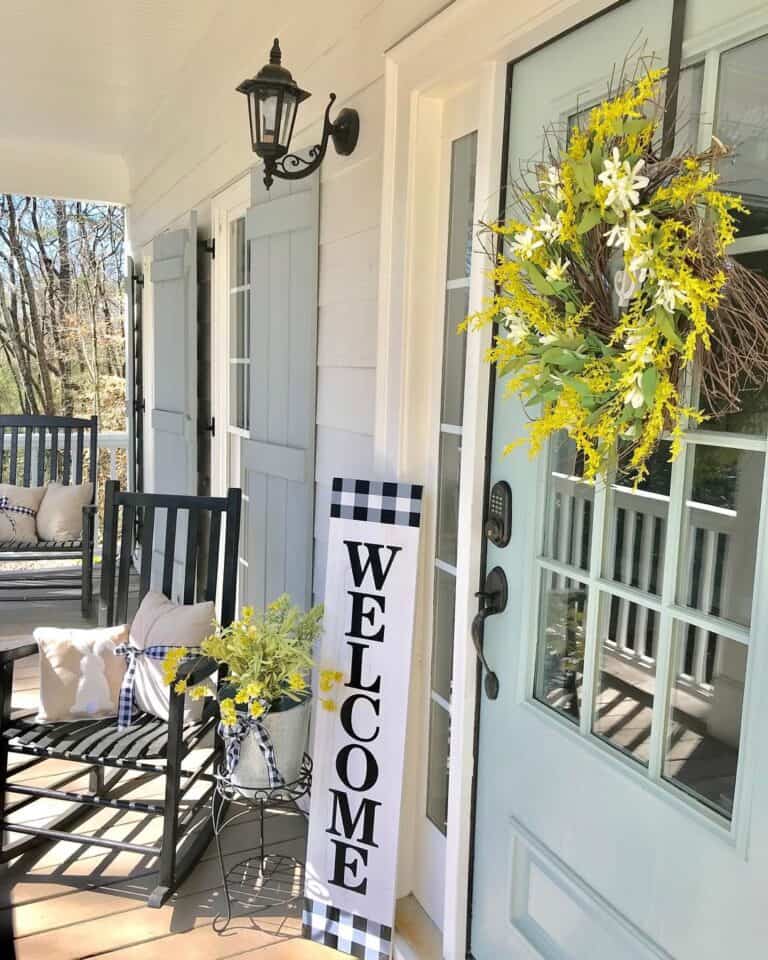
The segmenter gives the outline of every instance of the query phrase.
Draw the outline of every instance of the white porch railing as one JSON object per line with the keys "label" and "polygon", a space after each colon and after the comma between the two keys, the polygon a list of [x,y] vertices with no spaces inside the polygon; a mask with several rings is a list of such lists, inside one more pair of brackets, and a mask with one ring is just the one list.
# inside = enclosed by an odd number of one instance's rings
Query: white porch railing
{"label": "white porch railing", "polygon": [[[669,507],[669,496],[617,486],[612,487],[601,577],[624,587],[634,588],[660,598]],[[708,614],[720,615],[724,588],[729,576],[729,563],[736,561],[737,511],[688,500],[685,505],[687,548],[683,555],[686,566],[680,569],[678,602]],[[553,472],[546,546],[548,557],[587,573],[589,569],[594,488],[577,478]],[[614,594],[601,614],[600,633],[604,651],[635,663],[651,675],[655,672],[659,623],[659,614],[645,605]],[[677,677],[700,694],[707,695],[718,669],[719,648],[718,637],[705,627],[685,626],[676,667]],[[558,573],[553,580],[553,589],[572,589],[575,579]]]}
{"label": "white porch railing", "polygon": [[99,452],[104,451],[108,451],[109,457],[109,472],[108,477],[103,477],[102,481],[108,479],[118,479],[118,451],[125,451],[127,458],[128,444],[128,432],[100,432],[98,438],[98,444]]}

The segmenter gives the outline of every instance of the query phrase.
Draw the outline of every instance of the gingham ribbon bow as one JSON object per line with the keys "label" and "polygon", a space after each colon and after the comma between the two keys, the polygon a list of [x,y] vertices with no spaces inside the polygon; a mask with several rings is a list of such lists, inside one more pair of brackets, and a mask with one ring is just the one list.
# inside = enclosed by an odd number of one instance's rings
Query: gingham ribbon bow
{"label": "gingham ribbon bow", "polygon": [[[167,645],[150,646],[142,649],[130,643],[116,645],[114,653],[119,656],[125,656],[127,663],[126,671],[122,681],[118,703],[118,729],[123,730],[130,726],[133,717],[135,676],[139,657],[145,656],[153,660],[163,660],[168,652],[175,647]],[[198,655],[193,651],[184,659]]]}
{"label": "gingham ribbon bow", "polygon": [[23,516],[36,517],[37,512],[31,508],[23,506],[12,504],[8,496],[2,496],[0,499],[0,512],[5,514],[11,526],[15,538],[17,531],[16,524],[12,514],[15,513]]}
{"label": "gingham ribbon bow", "polygon": [[269,732],[261,718],[239,715],[235,725],[226,725],[220,722],[219,731],[225,740],[227,772],[231,775],[239,763],[242,742],[247,733],[252,731],[263,756],[267,770],[270,788],[284,787],[284,781],[278,769],[274,746]]}

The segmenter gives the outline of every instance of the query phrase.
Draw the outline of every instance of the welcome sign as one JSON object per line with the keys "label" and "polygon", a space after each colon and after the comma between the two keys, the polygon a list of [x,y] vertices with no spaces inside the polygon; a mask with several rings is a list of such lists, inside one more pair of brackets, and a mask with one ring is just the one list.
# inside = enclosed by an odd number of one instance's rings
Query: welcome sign
{"label": "welcome sign", "polygon": [[363,960],[387,960],[391,955],[394,917],[396,873],[422,495],[421,485],[338,479],[333,480],[325,598],[325,628],[318,661],[319,669],[337,672],[342,678],[316,705],[313,750],[313,780],[307,857],[303,936]]}

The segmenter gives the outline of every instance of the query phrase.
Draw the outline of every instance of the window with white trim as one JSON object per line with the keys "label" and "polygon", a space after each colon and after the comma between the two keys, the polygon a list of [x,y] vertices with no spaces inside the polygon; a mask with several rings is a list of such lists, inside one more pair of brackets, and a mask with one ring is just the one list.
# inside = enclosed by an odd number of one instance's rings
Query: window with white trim
{"label": "window with white trim", "polygon": [[456,583],[459,496],[465,372],[466,338],[457,336],[457,327],[468,314],[473,227],[477,134],[473,132],[454,141],[451,150],[450,202],[444,317],[442,385],[439,437],[438,493],[436,543],[434,563],[433,634],[432,638],[427,790],[427,817],[441,832],[446,833],[448,807],[451,691]]}
{"label": "window with white trim", "polygon": [[[537,555],[538,617],[533,696],[576,726],[583,736],[595,737],[623,755],[652,780],[679,789],[726,820],[732,819],[738,774],[744,696],[761,569],[765,564],[764,536],[768,439],[768,388],[743,393],[743,411],[686,430],[680,457],[669,464],[669,442],[662,444],[653,459],[649,477],[636,489],[621,475],[595,487],[585,483],[573,443],[565,436],[550,444],[544,522]],[[712,132],[737,150],[721,167],[721,186],[743,195],[751,212],[731,253],[753,269],[768,272],[768,35],[725,50],[714,51],[682,72],[680,138],[705,149]],[[691,106],[711,123],[684,117]],[[696,383],[689,384],[688,398],[697,401]]]}
{"label": "window with white trim", "polygon": [[229,254],[230,265],[229,302],[230,333],[229,338],[230,407],[230,426],[245,430],[249,429],[250,383],[250,247],[245,238],[245,216],[235,219],[230,223]]}

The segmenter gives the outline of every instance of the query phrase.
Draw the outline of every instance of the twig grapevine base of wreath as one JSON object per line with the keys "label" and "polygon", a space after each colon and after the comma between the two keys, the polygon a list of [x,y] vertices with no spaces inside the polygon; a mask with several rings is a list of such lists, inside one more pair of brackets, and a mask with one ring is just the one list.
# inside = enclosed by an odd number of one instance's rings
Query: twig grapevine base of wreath
{"label": "twig grapevine base of wreath", "polygon": [[716,163],[730,152],[715,139],[709,151],[661,158],[659,136],[664,110],[659,97],[664,70],[655,70],[620,86],[620,92],[592,109],[586,126],[571,129],[568,144],[535,168],[533,187],[524,179],[509,186],[518,217],[490,227],[502,240],[492,276],[497,294],[464,325],[499,324],[488,358],[506,380],[506,393],[519,395],[526,407],[541,411],[529,424],[529,450],[534,456],[552,433],[567,431],[583,460],[583,477],[591,482],[619,466],[641,481],[648,472],[647,462],[663,435],[670,435],[674,460],[685,420],[702,421],[703,413],[683,400],[683,377],[696,365],[700,402],[713,417],[738,410],[740,390],[762,386],[768,377],[768,282],[725,255],[736,234],[736,213],[746,213],[740,197],[717,190]]}

